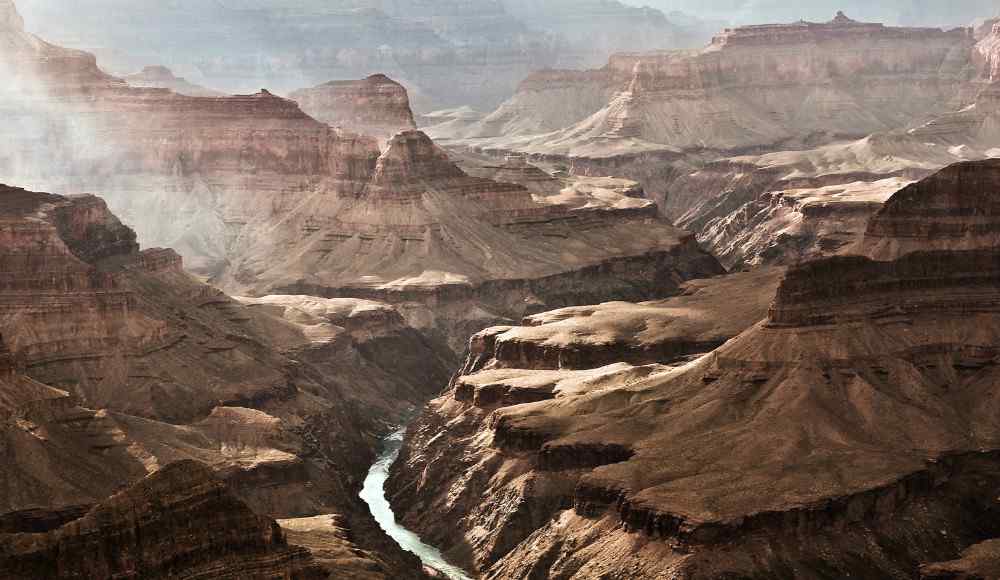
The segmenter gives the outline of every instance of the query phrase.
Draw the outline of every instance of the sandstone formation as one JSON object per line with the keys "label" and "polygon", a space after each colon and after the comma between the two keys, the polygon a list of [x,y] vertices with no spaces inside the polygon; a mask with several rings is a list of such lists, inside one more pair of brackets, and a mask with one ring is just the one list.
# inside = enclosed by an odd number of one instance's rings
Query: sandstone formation
{"label": "sandstone formation", "polygon": [[[397,303],[409,323],[445,336],[458,350],[471,332],[542,309],[618,298],[635,300],[670,295],[684,279],[722,272],[717,262],[699,249],[692,238],[659,218],[654,204],[633,197],[634,187],[591,185],[567,194],[537,200],[525,187],[465,174],[425,135],[416,131],[399,132],[382,149],[376,138],[335,129],[306,115],[295,103],[269,93],[215,98],[186,97],[161,89],[134,89],[110,82],[86,93],[71,93],[59,103],[89,121],[99,147],[85,147],[71,135],[58,147],[41,148],[33,140],[13,147],[17,151],[55,151],[55,159],[12,159],[6,170],[61,191],[99,191],[116,213],[142,233],[143,244],[177,248],[189,267],[234,294],[346,296]],[[399,87],[376,76],[347,94],[390,87],[391,99],[405,99]]]}
{"label": "sandstone formation", "polygon": [[160,88],[167,89],[181,95],[196,97],[223,97],[225,93],[209,89],[189,82],[185,79],[177,77],[171,70],[163,66],[146,66],[140,72],[125,76],[124,79],[130,86],[142,88]]}
{"label": "sandstone formation", "polygon": [[205,466],[189,461],[172,464],[94,507],[85,515],[50,531],[4,535],[0,544],[0,574],[8,579],[67,578],[215,578],[316,580],[329,577],[304,548],[289,545],[281,529],[274,520],[256,515],[247,505],[232,494]]}
{"label": "sandstone formation", "polygon": [[[970,29],[897,28],[854,21],[841,14],[829,22],[750,26],[725,30],[701,51],[670,51],[613,55],[604,69],[584,72],[543,71],[523,82],[518,95],[480,123],[479,129],[457,137],[486,139],[476,146],[552,156],[599,158],[698,150],[743,151],[755,148],[808,144],[903,127],[918,119],[965,104],[974,96],[972,55],[975,40]],[[555,106],[561,114],[549,114]]]}
{"label": "sandstone formation", "polygon": [[281,93],[335,79],[351,79],[382,71],[410,86],[422,111],[470,104],[490,109],[510,95],[519,81],[533,70],[549,67],[579,68],[596,66],[612,52],[698,45],[712,34],[694,19],[678,25],[656,10],[638,8],[616,0],[496,0],[482,1],[460,0],[301,0],[292,5],[280,0],[231,0],[207,3],[199,0],[175,0],[167,4],[153,0],[80,0],[69,6],[32,2],[22,7],[31,23],[59,23],[52,27],[53,40],[79,48],[104,47],[98,56],[111,71],[133,71],[151,62],[161,63],[195,80],[234,93],[243,93],[265,85]]}
{"label": "sandstone formation", "polygon": [[432,394],[445,377],[451,354],[405,325],[400,314],[387,305],[345,299],[329,307],[320,299],[269,300],[265,308],[242,305],[183,272],[180,256],[168,249],[139,250],[133,231],[122,225],[96,196],[61,197],[2,186],[0,190],[0,328],[6,348],[0,357],[0,444],[4,459],[0,491],[0,519],[47,527],[79,512],[75,506],[95,504],[123,486],[178,460],[195,459],[212,467],[249,506],[273,516],[292,517],[339,514],[354,541],[380,553],[388,570],[404,573],[418,569],[414,560],[401,554],[369,519],[356,496],[364,472],[374,455],[378,434]]}
{"label": "sandstone formation", "polygon": [[[993,489],[1000,483],[995,412],[997,376],[997,257],[992,236],[995,160],[956,165],[897,193],[871,220],[858,251],[877,257],[843,256],[806,262],[787,271],[766,317],[708,355],[678,367],[621,363],[590,370],[532,370],[525,360],[543,360],[544,349],[529,350],[504,336],[513,330],[486,333],[450,392],[432,404],[414,428],[391,481],[395,504],[405,511],[405,521],[490,578],[564,577],[696,578],[746,578],[919,577],[920,566],[955,560],[970,546],[1000,535]],[[607,335],[614,326],[597,318],[611,306],[547,316],[559,321],[514,331],[536,345],[557,344],[585,329],[601,328],[591,342],[617,348]],[[448,533],[434,519],[417,516],[438,509],[448,517]]]}
{"label": "sandstone formation", "polygon": [[[947,165],[962,161],[1000,156],[1000,90],[996,83],[983,84],[973,104],[937,117],[908,130],[873,134],[863,139],[824,146],[813,149],[726,158],[698,165],[679,163],[671,175],[658,181],[667,184],[664,197],[654,196],[677,225],[696,233],[701,242],[730,267],[742,264],[785,263],[851,251],[863,233],[867,220],[893,192]],[[634,168],[643,177],[656,168]]]}
{"label": "sandstone formation", "polygon": [[[566,196],[536,197],[522,186],[470,176],[453,164],[444,152],[420,132],[404,132],[393,137],[375,165],[369,182],[354,196],[310,196],[283,217],[282,228],[246,244],[225,285],[258,293],[296,293],[326,296],[352,296],[398,303],[412,323],[445,329],[452,338],[463,342],[469,333],[499,320],[515,320],[535,310],[610,298],[638,299],[671,293],[680,281],[699,275],[722,272],[715,260],[700,250],[691,237],[658,219],[655,204],[604,188],[600,197],[578,190]],[[248,223],[249,232],[264,226]]]}
{"label": "sandstone formation", "polygon": [[309,115],[332,126],[352,132],[376,137],[383,143],[398,132],[417,129],[410,106],[408,92],[403,86],[383,75],[373,75],[359,81],[332,81],[319,86],[294,92],[289,95]]}

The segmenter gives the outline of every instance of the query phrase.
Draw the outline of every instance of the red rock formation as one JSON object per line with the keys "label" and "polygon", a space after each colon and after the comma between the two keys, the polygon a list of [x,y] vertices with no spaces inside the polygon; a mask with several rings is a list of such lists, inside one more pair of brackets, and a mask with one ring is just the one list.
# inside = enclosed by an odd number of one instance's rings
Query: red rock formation
{"label": "red rock formation", "polygon": [[[719,272],[719,265],[697,248],[692,239],[657,218],[651,203],[607,201],[583,194],[567,199],[535,200],[526,188],[464,174],[423,134],[410,130],[391,139],[383,153],[374,138],[339,132],[305,115],[296,104],[267,93],[219,98],[184,97],[165,90],[110,87],[64,104],[91,122],[98,148],[25,145],[26,150],[46,153],[34,163],[16,157],[10,165],[37,168],[35,179],[52,174],[52,165],[67,167],[59,189],[99,190],[121,217],[141,230],[144,244],[177,248],[189,269],[213,276],[227,291],[259,295],[293,293],[352,296],[406,304],[408,319],[446,333],[456,346],[466,340],[465,325],[477,330],[503,319],[515,319],[539,305],[559,306],[612,298],[639,299],[670,294],[683,278]],[[597,276],[586,292],[572,280]],[[53,162],[51,150],[66,156]],[[166,211],[175,219],[159,219]]]}
{"label": "red rock formation", "polygon": [[384,142],[397,133],[417,128],[410,105],[406,88],[384,75],[377,74],[358,81],[333,81],[308,89],[303,89],[292,93],[289,97],[300,105],[304,111],[319,120],[347,131],[373,136]]}
{"label": "red rock formation", "polygon": [[256,515],[248,506],[237,498],[205,466],[189,461],[172,464],[103,502],[82,517],[46,533],[6,535],[0,545],[0,574],[9,579],[62,578],[177,578],[318,579],[328,577],[305,549],[288,545],[282,531],[274,520]]}
{"label": "red rock formation", "polygon": [[[431,519],[404,515],[405,521],[446,545],[455,557],[478,567],[489,579],[602,574],[654,579],[680,574],[693,579],[729,577],[916,577],[921,564],[956,559],[964,548],[1000,533],[993,494],[982,492],[1000,484],[996,403],[1000,266],[991,237],[953,237],[954,231],[990,227],[993,161],[957,165],[897,194],[873,220],[869,231],[890,231],[900,238],[919,222],[914,245],[926,248],[879,262],[863,256],[829,258],[791,267],[778,291],[768,318],[705,357],[679,368],[634,369],[622,364],[589,371],[536,371],[495,368],[473,360],[450,394],[435,403],[415,428],[391,481],[397,504],[423,514],[439,509],[450,515],[448,534]],[[463,538],[454,534],[454,521],[462,522]]]}
{"label": "red rock formation", "polygon": [[394,550],[360,506],[356,491],[375,451],[375,433],[427,398],[430,388],[444,380],[450,354],[406,326],[400,314],[387,305],[343,299],[340,309],[382,314],[310,321],[240,304],[184,273],[179,255],[163,248],[140,252],[133,232],[121,224],[98,197],[63,197],[2,186],[0,198],[0,328],[12,353],[0,356],[0,443],[6,468],[0,471],[0,513],[19,512],[11,521],[60,522],[65,507],[98,502],[119,488],[175,460],[195,458],[212,466],[243,500],[262,512],[284,517],[343,514],[344,528],[359,545],[378,551],[386,574],[413,572],[417,564]]}
{"label": "red rock formation", "polygon": [[1000,203],[995,193],[1000,189],[1000,160],[994,160],[955,164],[922,181],[904,188],[892,197],[870,222],[864,238],[865,252],[875,259],[890,260],[916,250],[935,250],[940,249],[965,250],[995,248],[1000,241]]}
{"label": "red rock formation", "polygon": [[[551,156],[597,158],[632,155],[647,151],[702,150],[742,150],[841,137],[861,137],[873,132],[906,126],[914,119],[964,104],[973,98],[969,69],[975,42],[971,30],[896,28],[852,21],[841,14],[831,22],[752,26],[726,30],[703,50],[613,55],[602,73],[570,75],[575,82],[590,86],[580,99],[562,98],[562,77],[549,73],[523,85],[522,92],[474,131],[452,137],[494,137],[476,146]],[[543,116],[554,106],[575,118],[556,127],[530,121],[535,114]],[[546,79],[553,79],[550,95],[537,96]],[[605,99],[594,108],[593,94],[605,94]],[[532,107],[530,103],[547,100],[549,106]]]}

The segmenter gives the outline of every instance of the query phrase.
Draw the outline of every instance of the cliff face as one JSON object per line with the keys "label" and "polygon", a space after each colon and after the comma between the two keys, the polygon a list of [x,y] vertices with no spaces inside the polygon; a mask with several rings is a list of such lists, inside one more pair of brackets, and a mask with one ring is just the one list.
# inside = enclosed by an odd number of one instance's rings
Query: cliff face
{"label": "cliff face", "polygon": [[[99,190],[114,210],[141,232],[143,244],[178,248],[190,269],[213,278],[229,292],[259,295],[299,293],[381,300],[401,304],[410,323],[447,335],[458,349],[469,333],[499,321],[516,319],[535,308],[562,306],[612,298],[640,299],[671,294],[681,280],[722,270],[685,235],[657,217],[654,206],[616,193],[605,199],[590,195],[536,200],[524,187],[467,175],[422,133],[407,130],[391,138],[382,151],[376,138],[338,131],[304,114],[295,103],[267,93],[215,98],[185,97],[165,90],[107,87],[92,93],[75,93],[58,101],[76,119],[85,119],[96,147],[84,147],[75,133],[44,134],[44,148],[34,138],[16,140],[8,171],[28,175],[28,183],[45,182],[61,190]],[[401,103],[406,99],[401,87],[379,76],[348,89],[351,101],[371,99]],[[363,107],[384,120],[386,108]],[[585,277],[596,279],[586,288],[575,282]],[[174,219],[159,219],[167,211]]]}
{"label": "cliff face", "polygon": [[40,533],[24,533],[5,536],[0,549],[0,574],[11,579],[48,578],[196,578],[319,579],[328,577],[305,549],[289,545],[275,520],[257,515],[225,487],[206,466],[189,461],[172,464],[103,502],[78,519],[51,531]]}
{"label": "cliff face", "polygon": [[[502,108],[495,116],[506,120],[502,124],[484,122],[478,132],[467,132],[463,137],[493,137],[484,146],[544,155],[599,157],[626,155],[653,150],[740,150],[847,137],[861,137],[873,132],[906,126],[914,120],[967,103],[974,95],[970,86],[974,76],[971,62],[975,40],[970,30],[911,29],[856,22],[840,14],[831,22],[754,26],[725,30],[704,50],[614,55],[602,72],[572,75],[575,81],[594,88],[562,107],[573,120],[558,127],[514,119]],[[504,107],[510,112],[530,107],[542,85],[549,103],[561,103],[559,76],[545,72],[522,86],[521,94]],[[601,103],[591,95],[612,93]],[[546,108],[526,112],[544,117]]]}
{"label": "cliff face", "polygon": [[378,551],[386,573],[410,574],[418,564],[394,550],[356,499],[361,480],[375,452],[377,434],[425,399],[446,377],[451,353],[405,325],[401,314],[388,305],[347,299],[332,304],[302,297],[242,304],[184,273],[179,255],[166,249],[139,251],[133,231],[121,224],[97,197],[63,197],[6,187],[0,188],[0,327],[6,347],[0,359],[0,448],[6,468],[0,473],[0,513],[17,512],[10,521],[61,522],[61,512],[100,501],[122,486],[177,460],[194,458],[212,467],[248,505],[273,516],[292,517],[338,514],[344,532],[365,549]]}
{"label": "cliff face", "polygon": [[363,80],[355,81],[333,81],[308,89],[304,89],[291,93],[290,98],[298,103],[306,113],[323,122],[353,132],[376,137],[383,143],[398,132],[417,129],[410,105],[408,93],[403,86],[383,75],[372,75]]}
{"label": "cliff face", "polygon": [[[404,132],[393,137],[375,164],[369,182],[353,196],[310,196],[285,215],[279,229],[267,215],[247,225],[247,231],[269,231],[270,235],[248,239],[223,282],[229,287],[253,293],[301,293],[325,296],[354,296],[400,304],[412,324],[446,332],[459,350],[468,334],[498,321],[516,319],[535,309],[613,298],[635,299],[671,294],[678,282],[699,274],[713,274],[722,271],[714,259],[700,251],[690,237],[657,218],[654,204],[614,191],[565,197],[536,198],[523,186],[471,176],[456,166],[441,149],[421,132]],[[574,282],[585,277],[591,281],[586,287]]]}
{"label": "cliff face", "polygon": [[[689,578],[750,577],[917,577],[920,565],[956,559],[966,547],[997,535],[995,505],[979,486],[995,486],[1000,479],[993,405],[996,384],[998,263],[992,238],[953,238],[955,224],[989,221],[994,161],[958,165],[898,193],[871,222],[870,230],[892,229],[892,207],[912,207],[930,227],[921,250],[876,261],[864,256],[828,258],[792,267],[781,282],[767,317],[708,355],[680,367],[613,365],[594,370],[532,370],[525,360],[545,360],[536,354],[511,357],[505,335],[533,337],[533,327],[485,334],[450,393],[435,402],[417,424],[390,483],[396,505],[413,507],[404,520],[438,540],[490,579],[600,575],[658,578],[679,574]],[[613,329],[596,318],[606,306],[584,312],[546,315],[552,322],[540,324],[539,346],[558,343],[557,327]],[[458,538],[424,515],[440,509],[466,533]]]}

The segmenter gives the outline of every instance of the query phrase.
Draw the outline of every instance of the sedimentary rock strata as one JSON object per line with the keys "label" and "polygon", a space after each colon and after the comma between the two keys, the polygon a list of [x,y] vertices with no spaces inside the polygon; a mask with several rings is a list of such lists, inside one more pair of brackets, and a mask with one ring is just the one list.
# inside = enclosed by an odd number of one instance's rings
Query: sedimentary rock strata
{"label": "sedimentary rock strata", "polygon": [[[841,14],[830,22],[751,26],[725,30],[703,50],[613,55],[605,69],[584,73],[540,73],[522,85],[518,96],[480,124],[479,132],[468,132],[460,137],[498,138],[479,146],[566,157],[600,157],[632,155],[650,151],[740,150],[868,135],[873,132],[901,127],[925,116],[967,103],[974,74],[971,62],[975,41],[971,29],[952,30],[901,28],[857,22]],[[534,115],[545,119],[547,108],[531,106],[540,99],[564,112],[550,124],[530,120]],[[565,85],[585,87],[582,98],[558,98]]]}
{"label": "sedimentary rock strata", "polygon": [[362,80],[354,81],[332,81],[312,88],[299,90],[288,95],[308,114],[321,121],[348,131],[377,137],[383,143],[398,132],[417,129],[406,88],[384,75],[372,75]]}
{"label": "sedimentary rock strata", "polygon": [[[681,280],[722,271],[716,261],[699,249],[692,238],[658,218],[654,204],[634,198],[634,187],[602,186],[598,182],[569,194],[536,199],[526,187],[465,174],[426,135],[413,130],[397,134],[381,149],[377,138],[335,129],[306,115],[297,104],[269,93],[213,98],[181,96],[163,89],[132,89],[111,81],[83,92],[69,93],[59,103],[90,121],[100,147],[87,148],[73,138],[51,137],[59,145],[43,148],[31,140],[11,148],[29,153],[6,160],[6,170],[64,191],[97,190],[126,222],[136,226],[144,244],[177,248],[192,271],[210,277],[230,293],[347,296],[397,303],[411,323],[445,334],[458,349],[472,331],[540,309],[618,298],[642,299],[671,294]],[[389,101],[406,99],[401,88],[377,76],[348,91],[352,95],[390,90]],[[30,158],[54,150],[54,159]],[[28,51],[28,56],[43,63],[41,53]],[[16,118],[34,119],[30,110]],[[165,211],[174,219],[160,219]]]}
{"label": "sedimentary rock strata", "polygon": [[263,513],[284,517],[339,513],[355,541],[383,552],[388,571],[416,570],[416,564],[394,550],[364,513],[356,496],[363,474],[375,451],[376,435],[430,395],[446,377],[451,352],[411,330],[391,306],[347,299],[332,304],[300,297],[260,301],[263,306],[243,305],[183,272],[181,258],[170,249],[139,250],[134,232],[121,224],[95,196],[64,197],[2,186],[0,190],[0,323],[6,348],[0,357],[0,437],[5,469],[0,474],[0,513],[17,513],[10,521],[59,522],[70,507],[97,503],[121,487],[178,460],[195,459],[212,467],[243,500]]}
{"label": "sedimentary rock strata", "polygon": [[282,530],[273,519],[259,516],[235,496],[203,465],[189,461],[172,464],[94,507],[85,515],[51,531],[3,535],[0,547],[0,574],[9,579],[64,578],[181,578],[320,579],[328,576],[304,548],[289,545]]}
{"label": "sedimentary rock strata", "polygon": [[[493,578],[624,576],[642,578],[796,577],[918,577],[921,566],[958,559],[966,548],[998,535],[994,494],[981,492],[1000,483],[994,402],[997,383],[997,257],[991,236],[954,234],[990,229],[996,161],[960,163],[896,194],[871,221],[859,251],[869,254],[821,259],[794,266],[784,276],[766,318],[710,354],[680,367],[614,365],[588,371],[504,369],[504,347],[492,346],[466,365],[472,375],[455,380],[451,393],[434,403],[411,433],[412,439],[391,481],[397,503],[420,513],[439,508],[460,524],[464,535],[444,534],[431,521],[408,516],[408,522],[442,542],[454,555]],[[598,326],[596,308],[570,328]],[[913,241],[909,246],[884,243],[889,238]],[[497,346],[506,329],[487,337]]]}

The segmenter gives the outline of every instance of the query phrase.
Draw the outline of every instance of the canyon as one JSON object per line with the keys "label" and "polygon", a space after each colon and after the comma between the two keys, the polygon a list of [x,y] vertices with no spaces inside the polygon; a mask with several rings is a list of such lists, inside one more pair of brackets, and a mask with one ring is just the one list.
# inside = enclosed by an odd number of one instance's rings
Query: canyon
{"label": "canyon", "polygon": [[[27,25],[12,0],[0,2],[0,116],[0,318],[0,576],[7,578],[590,578],[684,579],[989,578],[996,575],[1000,435],[996,416],[1000,118],[1000,23],[990,18],[962,28],[898,27],[849,19],[727,27],[701,49],[648,49],[692,44],[703,22],[610,1],[299,2],[280,8],[268,0],[125,6],[114,0],[84,0],[51,27],[79,47],[95,13],[164,32],[198,12],[197,23],[151,59],[158,39],[126,56],[114,25],[100,54],[58,46],[28,32],[47,8],[35,3]],[[264,77],[278,86],[243,95],[224,92]],[[214,52],[198,51],[210,33]]]}
{"label": "canyon", "polygon": [[[184,258],[186,267],[233,295],[299,294],[374,300],[396,304],[409,324],[445,340],[459,355],[469,334],[484,327],[546,309],[616,298],[636,300],[668,296],[686,279],[723,272],[717,261],[699,248],[694,239],[659,217],[655,205],[628,188],[596,187],[592,180],[549,181],[552,189],[541,195],[525,186],[467,173],[415,126],[405,88],[380,74],[358,82],[337,82],[296,93],[304,107],[328,122],[348,126],[335,128],[306,114],[297,103],[263,91],[253,95],[191,98],[162,88],[135,88],[100,71],[93,57],[74,54],[73,77],[87,79],[81,86],[64,87],[64,69],[48,70],[51,61],[37,47],[41,41],[24,31],[19,19],[12,18],[6,34],[25,47],[11,67],[34,72],[40,86],[29,101],[37,110],[17,111],[25,99],[14,99],[14,131],[13,158],[0,164],[18,183],[52,191],[98,191],[118,216],[136,228],[144,245],[175,248]],[[87,118],[86,135],[58,131],[38,147],[37,132],[17,130],[41,117],[51,124],[53,107],[68,119]],[[83,145],[94,138],[100,147]]]}
{"label": "canyon", "polygon": [[952,163],[997,155],[995,70],[998,32],[991,20],[974,29],[899,28],[855,21],[840,13],[830,22],[748,26],[724,30],[703,50],[613,55],[604,68],[584,71],[565,70],[543,71],[528,77],[509,101],[487,116],[430,119],[426,132],[455,154],[524,155],[532,162],[584,176],[613,175],[638,180],[668,219],[694,234],[727,267],[779,264],[842,253],[857,241],[867,220],[894,191]]}
{"label": "canyon", "polygon": [[[390,495],[409,526],[442,545],[451,557],[490,578],[568,578],[617,577],[754,578],[909,577],[962,567],[961,551],[997,535],[993,497],[977,490],[997,484],[996,428],[992,408],[996,383],[996,201],[1000,161],[958,163],[896,192],[870,220],[856,255],[814,259],[762,280],[767,270],[699,283],[681,297],[643,305],[612,304],[556,312],[529,319],[524,327],[490,329],[474,337],[466,366],[408,433],[407,443],[389,482]],[[775,297],[741,301],[735,314],[724,305],[734,295]],[[708,330],[726,343],[717,349],[701,341]],[[986,544],[970,549],[967,560],[991,552]],[[441,521],[419,517],[429,510],[446,515]],[[631,327],[626,313],[634,311],[640,327]],[[670,343],[669,355],[648,346]]]}

